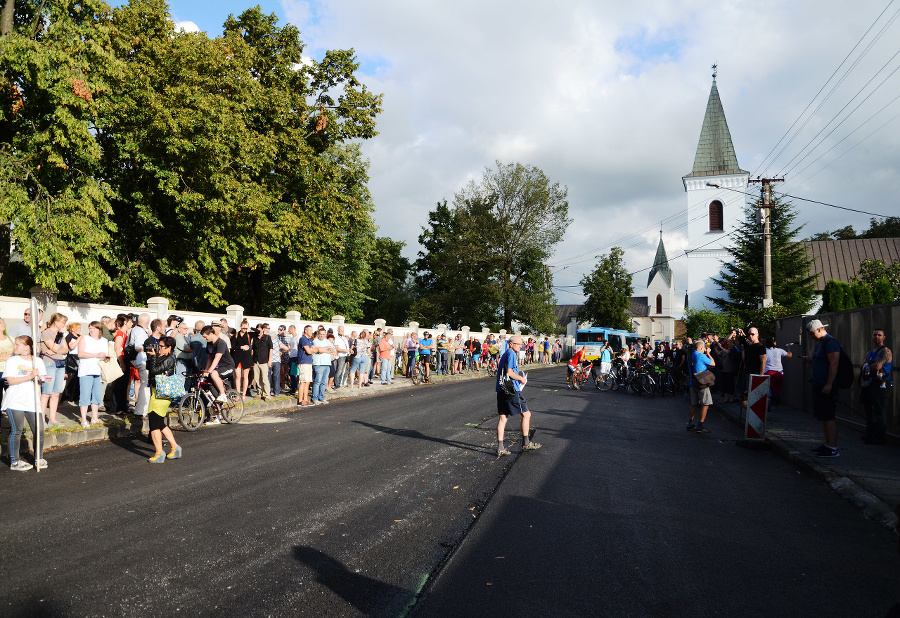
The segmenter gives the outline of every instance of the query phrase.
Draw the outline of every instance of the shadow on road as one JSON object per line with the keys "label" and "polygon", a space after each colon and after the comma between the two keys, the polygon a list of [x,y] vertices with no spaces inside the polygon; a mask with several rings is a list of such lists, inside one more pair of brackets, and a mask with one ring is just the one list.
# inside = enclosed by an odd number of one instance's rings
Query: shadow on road
{"label": "shadow on road", "polygon": [[425,435],[418,431],[414,430],[399,428],[394,428],[373,424],[357,420],[351,421],[353,422],[387,434],[397,435],[402,437],[406,437],[425,440],[467,450],[494,455],[495,451],[483,446],[461,442],[459,441],[433,437]]}
{"label": "shadow on road", "polygon": [[142,457],[146,458],[155,454],[155,447],[148,442],[148,437],[142,436],[128,436],[109,440],[110,443]]}
{"label": "shadow on road", "polygon": [[314,571],[316,576],[316,581],[327,587],[365,615],[378,615],[385,606],[396,604],[398,599],[412,596],[410,591],[351,571],[342,563],[321,551],[305,546],[294,546],[294,557]]}

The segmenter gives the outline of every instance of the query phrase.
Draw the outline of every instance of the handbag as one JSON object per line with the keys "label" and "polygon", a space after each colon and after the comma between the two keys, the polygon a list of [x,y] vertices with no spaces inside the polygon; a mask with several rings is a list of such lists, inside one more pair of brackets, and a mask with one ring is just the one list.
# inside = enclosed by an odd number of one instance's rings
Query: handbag
{"label": "handbag", "polygon": [[109,360],[107,361],[100,361],[101,381],[105,383],[111,383],[125,374],[116,360]]}
{"label": "handbag", "polygon": [[694,386],[698,390],[702,390],[710,387],[715,384],[715,377],[714,372],[707,370],[693,374]]}
{"label": "handbag", "polygon": [[184,377],[176,374],[170,375],[160,374],[155,377],[156,383],[156,399],[176,399],[182,397],[186,394],[184,383]]}
{"label": "handbag", "polygon": [[66,373],[72,374],[76,374],[78,370],[80,358],[75,354],[67,354],[66,356],[65,363]]}

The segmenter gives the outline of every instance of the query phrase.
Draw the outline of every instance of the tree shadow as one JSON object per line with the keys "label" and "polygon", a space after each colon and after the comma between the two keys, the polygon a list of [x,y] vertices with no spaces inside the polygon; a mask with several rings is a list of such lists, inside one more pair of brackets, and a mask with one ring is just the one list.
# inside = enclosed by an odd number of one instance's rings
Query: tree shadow
{"label": "tree shadow", "polygon": [[418,431],[409,429],[387,427],[357,420],[351,422],[353,422],[384,433],[434,442],[448,446],[489,454],[495,454],[495,451],[489,449],[483,446],[452,440],[428,436]]}
{"label": "tree shadow", "polygon": [[315,572],[316,581],[324,585],[365,615],[380,615],[387,606],[398,605],[398,601],[404,602],[412,595],[410,591],[351,571],[341,562],[322,552],[313,548],[304,546],[294,546],[294,558],[306,565]]}

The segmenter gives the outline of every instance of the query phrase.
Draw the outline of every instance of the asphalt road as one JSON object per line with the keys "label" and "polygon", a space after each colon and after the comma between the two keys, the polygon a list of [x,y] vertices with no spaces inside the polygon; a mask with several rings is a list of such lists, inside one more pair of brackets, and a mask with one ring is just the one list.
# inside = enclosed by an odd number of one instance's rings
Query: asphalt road
{"label": "asphalt road", "polygon": [[39,474],[1,471],[0,615],[131,616],[183,615],[246,616],[402,616],[410,609],[422,616],[582,615],[720,615],[883,616],[897,595],[898,558],[893,538],[825,487],[772,454],[737,448],[735,430],[719,417],[709,420],[714,434],[700,436],[684,432],[684,401],[673,398],[649,400],[621,394],[557,390],[561,369],[534,371],[527,390],[543,450],[498,460],[494,456],[492,385],[486,379],[404,389],[389,395],[338,402],[308,410],[269,414],[245,423],[176,434],[184,449],[183,459],[156,466],[145,462],[152,448],[143,440],[127,440],[58,449],[47,455],[52,468]]}

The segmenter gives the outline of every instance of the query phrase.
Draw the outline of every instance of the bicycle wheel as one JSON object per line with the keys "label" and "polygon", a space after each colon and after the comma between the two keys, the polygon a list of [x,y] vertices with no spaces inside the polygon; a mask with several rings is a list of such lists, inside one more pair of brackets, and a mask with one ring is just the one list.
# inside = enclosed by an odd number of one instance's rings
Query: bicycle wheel
{"label": "bicycle wheel", "polygon": [[665,392],[673,395],[676,391],[676,384],[674,379],[670,373],[666,373],[662,381],[664,388]]}
{"label": "bicycle wheel", "polygon": [[233,424],[238,423],[244,414],[244,406],[242,398],[236,389],[227,389],[226,394],[228,401],[222,404],[221,403],[222,417],[226,423]]}
{"label": "bicycle wheel", "polygon": [[654,397],[656,393],[656,386],[655,381],[651,375],[647,374],[643,374],[640,379],[640,386],[643,391],[648,394],[652,397]]}
{"label": "bicycle wheel", "polygon": [[184,396],[179,404],[178,413],[179,422],[186,431],[192,432],[197,430],[204,423],[206,415],[205,403],[199,393],[195,392],[191,392]]}
{"label": "bicycle wheel", "polygon": [[492,363],[490,363],[487,368],[488,372],[488,374],[492,377],[496,375],[496,366]]}
{"label": "bicycle wheel", "polygon": [[608,373],[604,374],[601,374],[597,381],[597,389],[605,392],[615,387],[615,377],[612,373]]}

